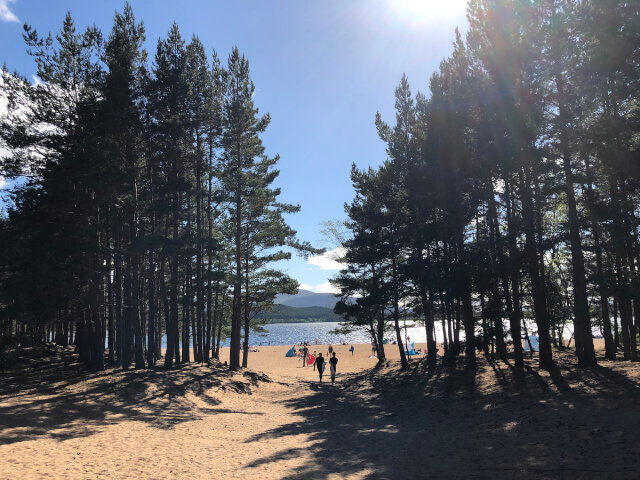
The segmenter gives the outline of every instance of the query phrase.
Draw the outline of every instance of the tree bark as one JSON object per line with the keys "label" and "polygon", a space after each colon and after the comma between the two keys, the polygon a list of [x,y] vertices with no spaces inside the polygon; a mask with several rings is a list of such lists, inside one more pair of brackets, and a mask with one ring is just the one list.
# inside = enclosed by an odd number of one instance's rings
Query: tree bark
{"label": "tree bark", "polygon": [[588,154],[584,158],[586,168],[587,182],[587,193],[589,202],[589,214],[591,221],[596,259],[596,271],[598,287],[600,298],[601,312],[601,316],[603,324],[603,334],[605,342],[605,357],[610,360],[616,360],[615,346],[612,336],[612,328],[609,313],[609,301],[606,282],[606,277],[603,266],[603,255],[601,243],[601,229],[595,211],[595,193],[592,186],[593,180]]}
{"label": "tree bark", "polygon": [[534,304],[535,318],[538,330],[539,344],[539,366],[543,369],[548,369],[552,368],[553,364],[549,326],[545,294],[545,290],[540,275],[538,264],[533,207],[530,190],[523,166],[522,166],[518,171],[520,183],[520,192],[525,234],[525,243],[524,254],[526,259],[531,280],[532,294]]}

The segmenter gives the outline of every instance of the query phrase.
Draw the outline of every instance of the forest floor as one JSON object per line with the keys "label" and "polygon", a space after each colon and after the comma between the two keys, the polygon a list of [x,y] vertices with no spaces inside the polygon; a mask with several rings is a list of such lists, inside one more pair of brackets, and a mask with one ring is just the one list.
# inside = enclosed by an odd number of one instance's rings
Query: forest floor
{"label": "forest floor", "polygon": [[303,368],[297,359],[283,358],[286,347],[268,347],[250,357],[252,368],[230,373],[223,364],[179,366],[173,370],[109,370],[104,373],[87,373],[76,361],[71,349],[52,347],[11,350],[0,356],[0,479],[68,479],[257,478],[307,479],[508,478],[575,478],[640,479],[640,363],[600,361],[597,369],[579,369],[571,352],[554,351],[557,367],[551,371],[538,370],[536,358],[527,360],[525,375],[517,380],[509,363],[481,358],[475,372],[464,371],[463,359],[455,366],[427,370],[423,359],[411,359],[409,371],[401,371],[397,359],[377,368],[365,345],[356,346],[358,355],[351,357],[344,346],[338,346],[339,374],[335,385],[318,379],[312,368]]}

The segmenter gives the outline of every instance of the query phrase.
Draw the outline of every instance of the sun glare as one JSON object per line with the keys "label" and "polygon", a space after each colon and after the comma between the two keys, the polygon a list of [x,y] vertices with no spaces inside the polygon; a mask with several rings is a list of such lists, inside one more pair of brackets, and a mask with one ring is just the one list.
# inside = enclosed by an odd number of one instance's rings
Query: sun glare
{"label": "sun glare", "polygon": [[416,21],[428,21],[454,17],[466,13],[467,0],[394,0],[393,3],[399,14],[406,18]]}

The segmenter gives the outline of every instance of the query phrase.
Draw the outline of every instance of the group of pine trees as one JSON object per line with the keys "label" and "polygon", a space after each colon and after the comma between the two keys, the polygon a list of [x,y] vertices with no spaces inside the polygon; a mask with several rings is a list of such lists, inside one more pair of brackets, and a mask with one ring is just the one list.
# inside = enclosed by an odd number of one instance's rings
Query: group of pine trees
{"label": "group of pine trees", "polygon": [[539,338],[539,362],[542,369],[553,366],[553,346],[563,346],[563,327],[572,324],[575,349],[580,366],[596,364],[592,329],[599,328],[604,338],[606,359],[615,359],[620,347],[623,358],[638,361],[637,340],[640,312],[640,11],[639,3],[608,0],[471,0],[468,9],[469,30],[464,41],[458,32],[452,54],[430,78],[430,97],[412,94],[405,76],[395,91],[396,123],[390,126],[377,115],[376,124],[380,138],[387,144],[388,159],[380,168],[351,169],[356,198],[346,208],[348,215],[344,261],[349,265],[334,281],[346,299],[335,308],[353,322],[369,328],[384,360],[383,336],[386,324],[394,325],[401,358],[406,366],[398,321],[405,315],[420,316],[426,326],[429,366],[436,365],[435,322],[442,322],[445,358],[455,357],[462,347],[460,332],[464,332],[466,364],[475,366],[477,349],[505,360],[511,347],[516,368],[523,369],[522,340],[534,329]]}
{"label": "group of pine trees", "polygon": [[98,370],[110,366],[143,368],[154,366],[161,356],[161,337],[166,334],[165,368],[188,360],[191,343],[196,361],[203,363],[218,352],[221,339],[231,336],[230,369],[240,366],[241,341],[244,336],[243,366],[247,361],[249,331],[256,313],[270,307],[277,293],[296,293],[297,282],[273,267],[273,262],[290,257],[291,248],[308,253],[316,250],[297,241],[282,215],[299,211],[299,207],[278,202],[279,189],[273,186],[278,158],[267,157],[260,136],[270,122],[269,115],[260,116],[252,98],[254,91],[247,59],[234,47],[225,69],[214,52],[210,58],[196,35],[186,44],[175,23],[165,39],[159,39],[151,67],[144,48],[145,31],[128,5],[115,14],[112,32],[105,38],[94,26],[79,34],[69,13],[58,35],[43,37],[26,25],[24,39],[37,65],[38,84],[34,85],[18,74],[2,70],[1,89],[10,106],[0,126],[0,137],[12,154],[1,160],[0,174],[19,181],[11,193],[12,205],[0,220],[0,336],[6,342],[19,335],[23,340],[73,342],[86,366]]}

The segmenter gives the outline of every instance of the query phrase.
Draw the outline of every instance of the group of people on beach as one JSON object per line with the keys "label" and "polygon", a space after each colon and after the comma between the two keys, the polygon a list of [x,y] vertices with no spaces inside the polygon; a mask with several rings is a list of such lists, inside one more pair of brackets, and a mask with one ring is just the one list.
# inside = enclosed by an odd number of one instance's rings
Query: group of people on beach
{"label": "group of people on beach", "polygon": [[[319,379],[321,383],[327,361],[321,352],[317,353],[317,355],[315,350],[313,353],[314,360],[313,365],[314,370],[317,370],[319,374]],[[335,383],[335,378],[338,360],[338,359],[331,343],[328,347],[327,355],[329,358],[328,362],[330,366],[330,374],[332,383]],[[298,354],[303,363],[303,367],[307,367],[307,357],[311,356],[310,350],[307,343],[303,342],[301,346],[297,352],[294,344],[293,350]],[[350,350],[353,356],[353,345]]]}
{"label": "group of people on beach", "polygon": [[[319,374],[319,380],[321,383],[325,367],[325,359],[321,351],[316,358],[313,366],[315,371],[316,368]],[[335,379],[338,359],[333,351],[328,361],[330,368],[330,375],[332,384],[335,383]]]}

